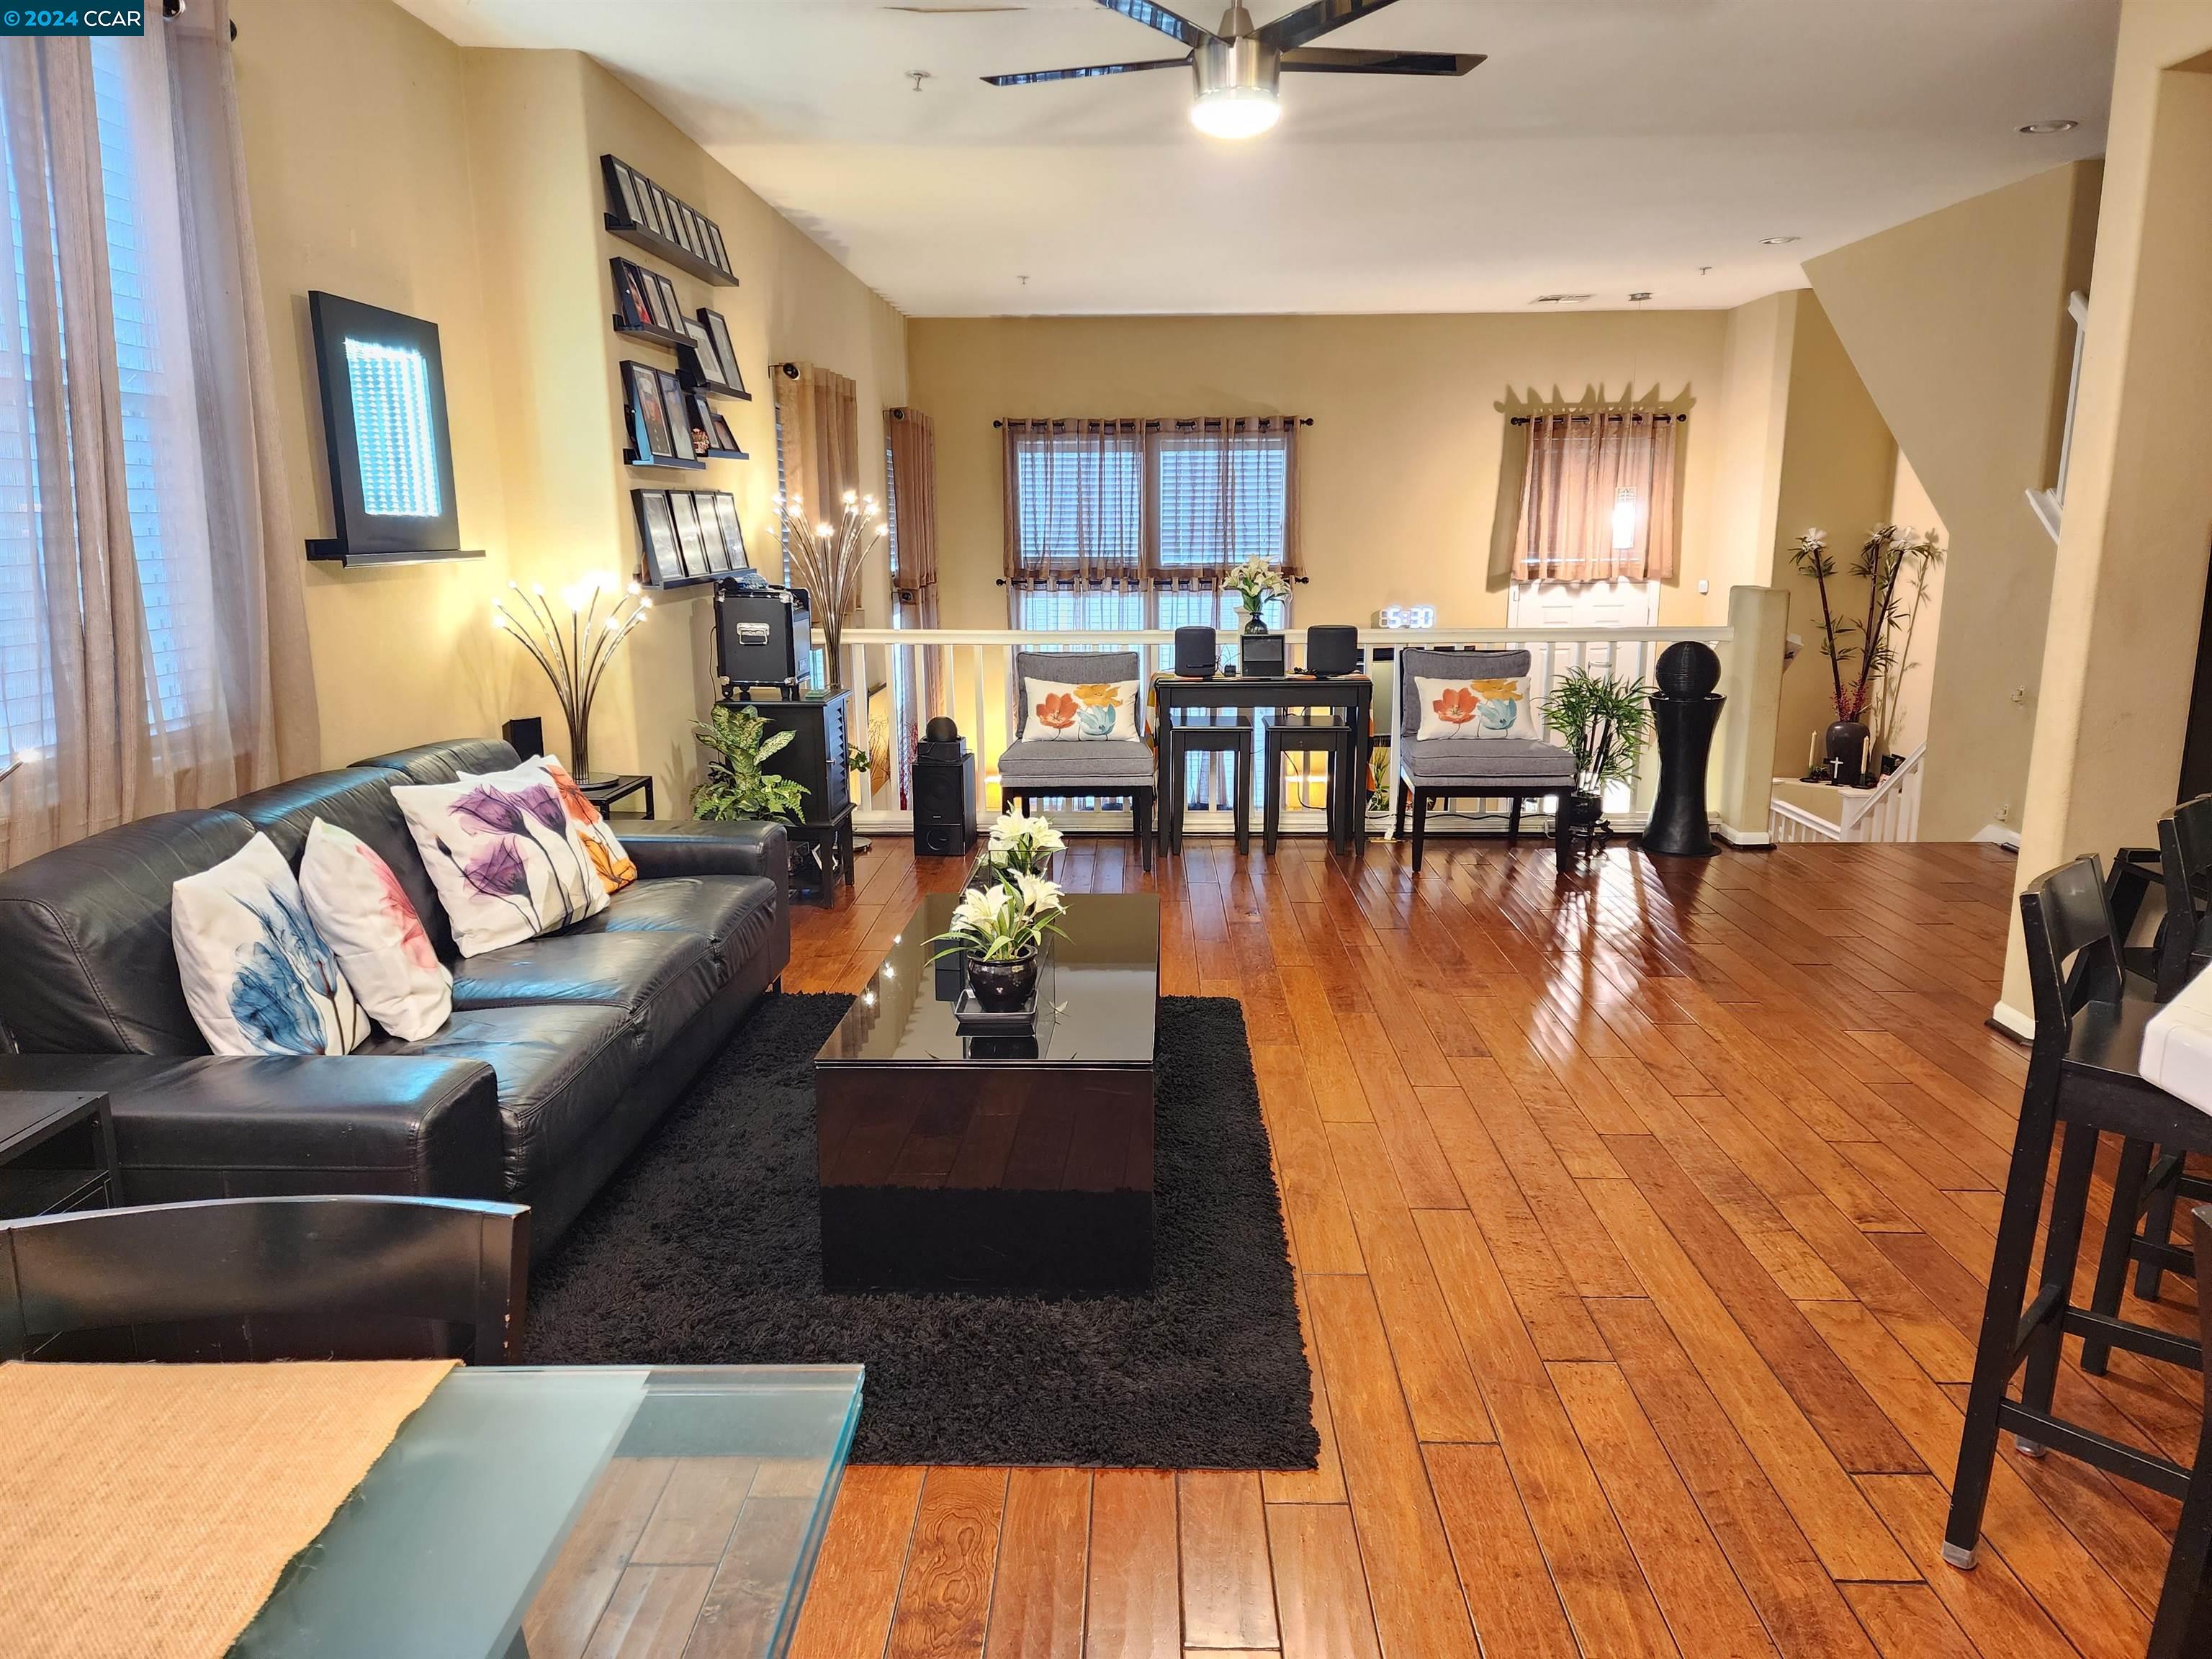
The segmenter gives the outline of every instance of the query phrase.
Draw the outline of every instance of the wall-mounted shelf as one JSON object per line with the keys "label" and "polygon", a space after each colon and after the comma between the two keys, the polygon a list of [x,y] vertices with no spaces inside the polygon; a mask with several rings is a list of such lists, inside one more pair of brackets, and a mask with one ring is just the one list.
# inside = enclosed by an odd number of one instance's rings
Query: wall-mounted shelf
{"label": "wall-mounted shelf", "polygon": [[336,539],[310,539],[306,543],[307,555],[310,561],[337,563],[344,568],[407,564],[480,559],[487,556],[484,550],[445,550],[349,551]]}
{"label": "wall-mounted shelf", "polygon": [[675,242],[610,212],[605,216],[605,228],[612,234],[650,253],[695,277],[717,286],[738,286],[739,279],[695,255]]}
{"label": "wall-mounted shelf", "polygon": [[[752,401],[751,393],[740,387],[733,387],[708,380],[702,376],[694,375],[686,380],[685,389],[701,392],[712,398]],[[688,340],[683,343],[691,344]]]}
{"label": "wall-mounted shelf", "polygon": [[704,452],[705,458],[710,459],[750,460],[750,454],[741,449],[729,449],[710,448]]}
{"label": "wall-mounted shelf", "polygon": [[697,586],[709,586],[720,578],[714,575],[687,577],[660,582],[641,580],[641,585],[653,592],[671,592]]}
{"label": "wall-mounted shelf", "polygon": [[688,336],[679,336],[656,326],[629,324],[617,313],[612,319],[614,330],[617,334],[642,340],[671,349],[690,347],[693,343]]}
{"label": "wall-mounted shelf", "polygon": [[640,460],[635,449],[625,447],[623,451],[623,465],[636,470],[649,471],[690,471],[704,470],[706,461],[698,459],[686,460],[678,458],[658,458],[649,460]]}

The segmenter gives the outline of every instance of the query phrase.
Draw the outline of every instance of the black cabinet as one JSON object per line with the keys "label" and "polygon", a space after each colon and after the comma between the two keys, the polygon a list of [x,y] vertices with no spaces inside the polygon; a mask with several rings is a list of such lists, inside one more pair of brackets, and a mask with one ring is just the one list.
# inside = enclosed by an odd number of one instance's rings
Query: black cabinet
{"label": "black cabinet", "polygon": [[769,760],[762,769],[799,783],[807,793],[799,806],[802,823],[825,825],[841,817],[849,807],[849,692],[842,690],[805,695],[792,701],[753,701],[731,706],[750,708],[763,720],[771,733],[789,732],[793,741]]}

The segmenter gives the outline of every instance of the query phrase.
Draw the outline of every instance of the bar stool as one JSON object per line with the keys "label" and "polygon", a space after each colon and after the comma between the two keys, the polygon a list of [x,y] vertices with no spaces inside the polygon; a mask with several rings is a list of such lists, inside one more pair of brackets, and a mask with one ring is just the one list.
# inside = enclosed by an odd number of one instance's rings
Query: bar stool
{"label": "bar stool", "polygon": [[[1996,1237],[1942,1553],[1954,1567],[1973,1566],[1999,1433],[2008,1428],[2030,1455],[2051,1449],[2185,1501],[2185,1515],[2193,1511],[2191,1470],[2051,1413],[2062,1340],[2069,1334],[2191,1368],[2203,1364],[2197,1341],[2071,1304],[2088,1188],[2101,1131],[2182,1152],[2212,1152],[2212,1118],[2142,1078],[2139,1067],[2144,1027],[2159,1006],[2148,998],[2125,995],[2124,960],[2098,860],[2091,855],[2051,872],[2020,895],[2023,938],[2033,994],[2035,1035]],[[2064,1129],[2037,1292],[2027,1301],[2027,1278],[2052,1145],[2063,1120]],[[2019,1401],[2005,1398],[2010,1377],[2026,1366]]]}
{"label": "bar stool", "polygon": [[1235,710],[1233,724],[1216,724],[1213,716],[1231,710],[1208,711],[1206,720],[1188,722],[1163,721],[1159,731],[1165,750],[1168,799],[1163,803],[1163,850],[1179,856],[1182,853],[1182,825],[1187,791],[1187,758],[1194,753],[1224,753],[1233,757],[1235,839],[1238,854],[1249,853],[1249,782],[1254,758],[1252,716],[1249,710]]}
{"label": "bar stool", "polygon": [[1287,711],[1265,728],[1263,847],[1268,855],[1274,854],[1279,838],[1285,756],[1292,753],[1327,757],[1326,813],[1332,850],[1346,850],[1350,840],[1346,804],[1339,791],[1340,773],[1351,787],[1356,775],[1352,729],[1342,717],[1305,709],[1294,714]]}

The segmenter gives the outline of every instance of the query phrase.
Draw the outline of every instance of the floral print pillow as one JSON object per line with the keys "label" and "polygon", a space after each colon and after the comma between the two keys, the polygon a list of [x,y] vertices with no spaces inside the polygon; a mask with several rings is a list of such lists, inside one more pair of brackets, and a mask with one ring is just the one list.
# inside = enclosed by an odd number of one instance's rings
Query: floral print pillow
{"label": "floral print pillow", "polygon": [[465,778],[452,785],[400,786],[392,790],[444,908],[460,954],[471,957],[570,926],[606,908],[610,900],[594,860],[553,781],[541,767],[521,767],[502,773]]}
{"label": "floral print pillow", "polygon": [[1537,738],[1531,705],[1529,679],[1525,677],[1447,680],[1417,678],[1414,683],[1422,713],[1416,736],[1420,741],[1438,738]]}
{"label": "floral print pillow", "polygon": [[207,871],[177,881],[173,887],[172,927],[183,988],[193,1019],[215,1054],[228,1055],[337,1054],[349,1053],[369,1035],[369,1022],[356,1002],[337,957],[313,925],[290,866],[266,835],[257,833],[240,851]]}
{"label": "floral print pillow", "polygon": [[384,1030],[405,1041],[422,1041],[440,1030],[451,1015],[452,976],[435,954],[420,917],[389,865],[368,845],[348,831],[318,817],[310,827],[299,873],[301,890],[310,917],[335,954],[362,1006]]}
{"label": "floral print pillow", "polygon": [[1029,678],[1023,682],[1026,704],[1025,740],[1080,740],[1134,739],[1140,736],[1137,716],[1139,683],[1135,679],[1109,683],[1069,684]]}
{"label": "floral print pillow", "polygon": [[[541,770],[553,782],[570,823],[582,837],[585,849],[607,892],[611,896],[637,880],[638,870],[603,815],[583,794],[561,762],[549,756],[540,756],[523,763],[517,771]],[[463,781],[475,781],[476,775],[462,774]]]}

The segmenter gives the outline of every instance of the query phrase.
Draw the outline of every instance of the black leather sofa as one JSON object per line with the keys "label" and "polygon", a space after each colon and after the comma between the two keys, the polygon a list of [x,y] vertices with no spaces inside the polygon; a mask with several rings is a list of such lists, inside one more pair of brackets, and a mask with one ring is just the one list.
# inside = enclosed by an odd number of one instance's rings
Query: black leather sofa
{"label": "black leather sofa", "polygon": [[[462,959],[392,792],[396,783],[439,783],[518,763],[504,742],[464,739],[388,755],[252,793],[215,808],[155,816],[90,837],[0,874],[0,1020],[15,1052],[0,1056],[0,1088],[83,1088],[111,1095],[126,1202],[264,1194],[370,1192],[493,1199],[530,1205],[533,1255],[556,1240],[759,999],[775,986],[789,957],[788,855],[783,828],[768,823],[620,821],[616,827],[641,873],[599,915],[560,933]],[[406,1044],[380,1033],[351,1055],[297,1059],[211,1055],[184,1000],[170,929],[172,883],[220,862],[262,830],[295,865],[318,816],[357,834],[391,864],[454,976],[453,1018],[430,1039]]]}

